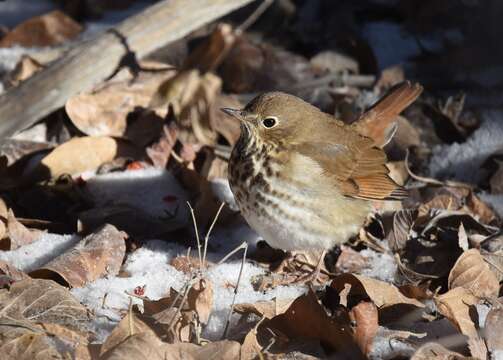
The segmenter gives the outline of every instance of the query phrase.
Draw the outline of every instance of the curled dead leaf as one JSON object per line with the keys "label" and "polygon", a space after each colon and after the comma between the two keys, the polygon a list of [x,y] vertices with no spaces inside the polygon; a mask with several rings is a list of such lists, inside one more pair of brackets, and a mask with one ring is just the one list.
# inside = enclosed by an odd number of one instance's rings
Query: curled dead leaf
{"label": "curled dead leaf", "polygon": [[331,353],[343,356],[348,356],[352,359],[363,359],[364,357],[361,351],[353,338],[348,315],[342,315],[337,318],[329,317],[324,309],[320,304],[314,293],[310,290],[308,293],[297,298],[283,314],[278,315],[271,319],[263,322],[259,327],[259,332],[264,331],[269,327],[276,334],[283,334],[288,342],[298,339],[307,339],[316,340],[328,346]]}
{"label": "curled dead leaf", "polygon": [[403,250],[405,248],[407,240],[409,239],[410,233],[414,225],[416,219],[418,215],[418,211],[414,209],[406,209],[395,212],[393,218],[393,225],[392,230],[389,234],[387,239],[391,250],[395,252]]}
{"label": "curled dead leaf", "polygon": [[415,352],[411,359],[412,360],[458,360],[471,359],[460,354],[449,350],[444,347],[440,344],[432,342],[423,345]]}
{"label": "curled dead leaf", "polygon": [[77,174],[85,171],[94,170],[105,163],[112,161],[117,157],[128,156],[136,157],[137,151],[129,145],[109,137],[76,137],[58,146],[41,160],[41,162],[31,174],[36,180],[41,179],[56,178],[65,174]]}
{"label": "curled dead leaf", "polygon": [[[81,93],[67,100],[65,110],[75,126],[84,133],[90,136],[105,136],[122,137],[126,135],[126,129],[129,133],[129,137],[135,137],[130,128],[131,117],[136,109],[147,109],[153,95],[161,83],[174,76],[173,71],[163,71],[167,65],[150,61],[141,61],[139,66],[153,70],[149,72],[140,72],[133,82],[131,79],[112,80],[91,92]],[[138,126],[136,130],[153,130],[144,125]],[[155,119],[143,118],[150,121],[154,125]]]}
{"label": "curled dead leaf", "polygon": [[190,309],[195,311],[198,317],[199,321],[203,324],[207,323],[212,310],[213,302],[213,287],[211,282],[207,279],[202,278],[197,280],[193,286],[189,290],[187,299],[188,305]]}
{"label": "curled dead leaf", "polygon": [[30,244],[34,242],[39,239],[42,233],[40,230],[35,230],[29,229],[20,222],[16,218],[12,210],[8,210],[7,221],[6,237],[2,241],[0,237],[0,249],[5,250],[14,250],[26,245]]}
{"label": "curled dead leaf", "polygon": [[493,354],[497,351],[502,352],[503,350],[503,304],[499,301],[497,301],[487,315],[484,327],[484,337],[486,341],[487,345],[489,349]]}
{"label": "curled dead leaf", "polygon": [[240,344],[234,341],[227,340],[210,343],[204,346],[200,346],[188,343],[182,343],[170,344],[162,342],[160,339],[151,333],[141,333],[132,335],[103,357],[104,360],[195,360],[218,359],[226,360],[239,359],[240,348]]}
{"label": "curled dead leaf", "polygon": [[476,313],[475,306],[478,302],[478,298],[465,288],[461,287],[456,287],[446,293],[434,298],[434,300],[439,312],[448,319],[452,324],[458,328],[460,332],[468,337],[468,343],[472,356],[482,359],[486,359],[487,355],[487,349],[485,343],[479,336],[476,325],[472,319],[472,313]]}
{"label": "curled dead leaf", "polygon": [[10,47],[16,45],[27,47],[40,47],[57,45],[74,38],[82,31],[82,26],[71,18],[58,10],[56,10],[43,15],[31,18],[18,25],[0,40],[0,47]]}
{"label": "curled dead leaf", "polygon": [[67,286],[76,287],[81,287],[88,283],[106,275],[112,276],[118,274],[125,254],[125,240],[127,234],[118,230],[112,225],[104,225],[102,228],[84,238],[71,250],[57,257],[41,268],[31,272],[30,276],[37,278],[53,279]]}
{"label": "curled dead leaf", "polygon": [[491,270],[478,249],[471,249],[464,252],[458,259],[451,270],[448,279],[448,285],[449,289],[453,289],[457,287],[461,287],[466,289],[475,296],[480,297],[490,297],[497,296],[499,291],[499,282],[496,276]]}
{"label": "curled dead leaf", "polygon": [[237,304],[234,309],[238,313],[243,314],[247,314],[251,313],[255,314],[260,317],[264,317],[268,319],[271,319],[276,316],[284,313],[290,306],[294,300],[292,299],[279,299],[274,298],[273,300],[265,301],[260,301],[253,303],[245,303]]}
{"label": "curled dead leaf", "polygon": [[108,352],[111,352],[124,341],[129,337],[135,334],[148,334],[154,336],[156,336],[155,332],[146,324],[141,320],[137,316],[134,311],[129,311],[123,319],[116,326],[112,331],[100,348],[100,357],[105,356],[106,358]]}
{"label": "curled dead leaf", "polygon": [[371,348],[373,340],[376,335],[379,326],[378,321],[378,310],[374,303],[369,301],[363,301],[352,308],[350,312],[350,316],[355,322],[356,326],[354,336],[357,343],[364,354],[368,354]]}
{"label": "curled dead leaf", "polygon": [[[72,330],[79,332],[85,332],[90,318],[88,310],[75,299],[67,289],[50,280],[36,279],[25,279],[14,283],[9,289],[0,289],[0,318],[8,319],[18,321],[29,324],[40,323],[49,323],[62,325]],[[9,327],[0,325],[0,332],[6,331]]]}
{"label": "curled dead leaf", "polygon": [[398,288],[393,285],[386,282],[360,275],[348,274],[343,274],[336,277],[332,282],[330,286],[339,293],[349,285],[349,293],[347,294],[348,302],[348,306],[351,307],[351,304],[356,305],[360,300],[371,299],[375,305],[379,308],[385,307],[397,304],[408,304],[420,307],[425,307],[420,301],[412,298],[409,298],[402,294]]}

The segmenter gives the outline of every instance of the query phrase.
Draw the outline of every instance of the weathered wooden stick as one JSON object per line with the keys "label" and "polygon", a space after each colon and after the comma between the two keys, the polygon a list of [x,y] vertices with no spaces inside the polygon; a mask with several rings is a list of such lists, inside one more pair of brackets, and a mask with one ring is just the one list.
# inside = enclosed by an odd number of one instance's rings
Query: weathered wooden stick
{"label": "weathered wooden stick", "polygon": [[0,96],[0,142],[17,131],[28,127],[38,120],[64,105],[68,98],[82,91],[88,90],[113,74],[128,51],[134,53],[137,58],[141,58],[159,48],[181,38],[200,27],[228,13],[253,1],[254,0],[164,0],[127,19],[109,31],[101,34],[91,40],[78,44],[49,66],[29,79]]}

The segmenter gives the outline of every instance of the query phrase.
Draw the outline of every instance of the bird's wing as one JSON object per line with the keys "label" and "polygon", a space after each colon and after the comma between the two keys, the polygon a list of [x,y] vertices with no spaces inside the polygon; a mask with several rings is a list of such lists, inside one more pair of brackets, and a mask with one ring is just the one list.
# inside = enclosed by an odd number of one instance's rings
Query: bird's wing
{"label": "bird's wing", "polygon": [[423,90],[422,86],[418,84],[411,84],[408,80],[395,86],[388,91],[383,97],[364,113],[360,117],[353,126],[360,134],[372,138],[379,147],[386,145],[391,139],[396,129],[395,121],[398,115],[413,102],[416,100]]}
{"label": "bird's wing", "polygon": [[295,149],[300,155],[309,157],[313,160],[322,168],[323,174],[334,181],[334,185],[346,196],[371,200],[397,200],[407,197],[407,191],[393,181],[388,175],[389,169],[385,166],[386,156],[383,150],[376,147],[371,139],[356,134],[353,140],[344,144],[317,142],[306,142],[295,145]]}

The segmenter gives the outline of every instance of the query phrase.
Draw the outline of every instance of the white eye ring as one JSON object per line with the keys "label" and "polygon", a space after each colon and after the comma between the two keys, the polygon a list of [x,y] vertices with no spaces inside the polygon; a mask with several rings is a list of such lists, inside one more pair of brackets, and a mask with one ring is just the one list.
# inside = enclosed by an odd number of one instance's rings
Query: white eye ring
{"label": "white eye ring", "polygon": [[273,116],[268,116],[262,120],[262,125],[266,128],[271,128],[277,125],[278,123],[278,118]]}

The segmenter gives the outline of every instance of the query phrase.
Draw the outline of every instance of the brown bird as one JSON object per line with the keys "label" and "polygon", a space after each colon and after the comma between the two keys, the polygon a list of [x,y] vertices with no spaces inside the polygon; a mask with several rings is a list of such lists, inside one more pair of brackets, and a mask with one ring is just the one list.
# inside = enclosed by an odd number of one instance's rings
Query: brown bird
{"label": "brown bird", "polygon": [[229,178],[230,186],[242,214],[252,228],[273,247],[288,251],[297,250],[320,249],[323,253],[315,273],[317,277],[326,250],[346,241],[359,230],[371,209],[371,200],[399,200],[407,196],[407,192],[390,178],[385,164],[387,159],[382,147],[390,140],[396,130],[395,117],[420,95],[423,87],[406,82],[397,86],[360,117],[354,124],[348,125],[295,96],[279,92],[266,93],[256,97],[243,109],[221,109],[226,113],[239,119],[241,123],[241,135],[232,151],[229,163]]}

